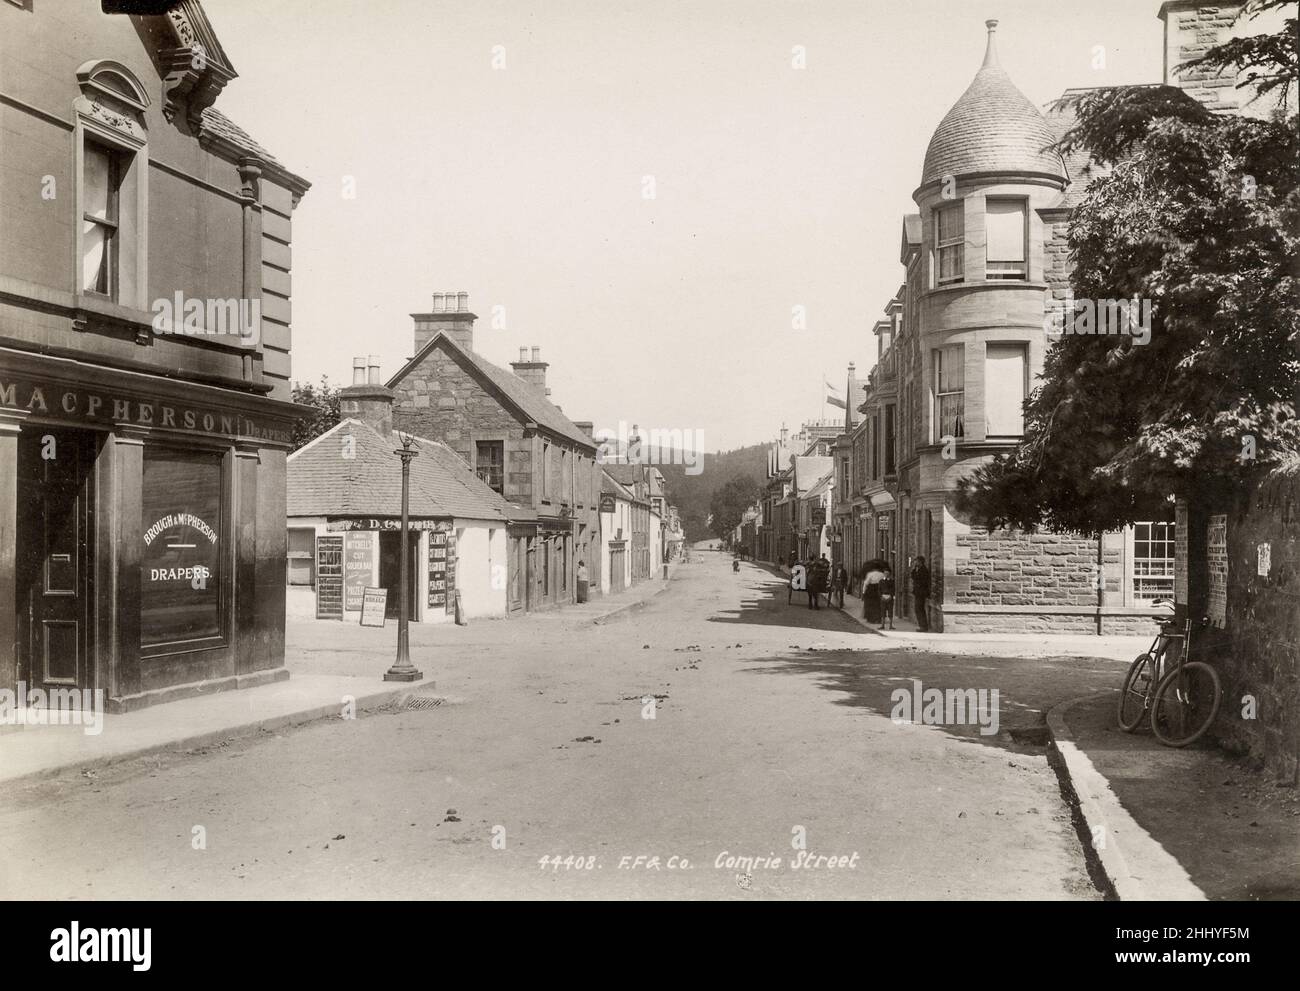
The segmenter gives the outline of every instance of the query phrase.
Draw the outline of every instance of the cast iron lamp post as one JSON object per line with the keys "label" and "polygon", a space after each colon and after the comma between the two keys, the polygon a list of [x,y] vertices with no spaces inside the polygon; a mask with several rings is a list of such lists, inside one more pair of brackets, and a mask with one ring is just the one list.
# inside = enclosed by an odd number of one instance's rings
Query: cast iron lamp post
{"label": "cast iron lamp post", "polygon": [[412,682],[423,678],[423,673],[413,666],[409,654],[408,624],[410,607],[409,578],[409,495],[410,463],[419,453],[412,448],[413,437],[409,434],[398,433],[403,446],[393,452],[401,458],[402,470],[400,548],[399,582],[400,586],[399,600],[400,606],[399,615],[397,656],[393,665],[384,675],[384,681]]}

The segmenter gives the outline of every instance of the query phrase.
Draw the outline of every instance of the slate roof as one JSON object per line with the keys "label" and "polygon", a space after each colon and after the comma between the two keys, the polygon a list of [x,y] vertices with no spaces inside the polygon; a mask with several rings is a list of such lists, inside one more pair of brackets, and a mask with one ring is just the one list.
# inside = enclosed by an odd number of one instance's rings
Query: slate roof
{"label": "slate roof", "polygon": [[[287,516],[357,516],[398,517],[401,512],[401,462],[393,452],[401,444],[393,437],[386,438],[360,420],[347,419],[287,458]],[[440,442],[417,438],[419,455],[412,461],[408,511],[412,518],[455,518],[500,521],[516,518],[510,505],[476,476],[460,456]],[[343,437],[354,437],[354,458],[343,458]]]}
{"label": "slate roof", "polygon": [[630,490],[610,475],[608,469],[602,469],[601,480],[601,494],[609,494],[633,502],[641,502]]}
{"label": "slate roof", "polygon": [[829,489],[833,482],[833,471],[827,474],[808,491],[804,498],[811,498],[818,497]]}
{"label": "slate roof", "polygon": [[412,373],[429,353],[441,342],[453,353],[464,357],[482,376],[488,380],[522,413],[524,418],[553,433],[571,440],[595,451],[597,447],[596,441],[578,427],[554,404],[547,398],[543,390],[490,362],[474,351],[463,348],[451,338],[439,331],[387,383],[388,388],[394,388],[408,375]]}
{"label": "slate roof", "polygon": [[987,172],[1014,172],[1041,173],[1064,177],[1066,171],[1059,154],[1047,149],[1057,140],[1042,113],[1021,93],[998,63],[991,29],[985,60],[969,87],[948,112],[934,132],[925,155],[921,185],[942,180],[943,176]]}
{"label": "slate roof", "polygon": [[[1114,167],[1095,162],[1085,148],[1074,148],[1065,158],[1068,184],[1052,206],[1073,209],[1082,201],[1092,180],[1109,175]],[[1046,119],[1059,141],[1077,122],[1077,112],[1071,103],[1057,107],[1054,102],[1047,110]],[[1079,87],[1066,89],[1059,100],[1071,100],[1085,94],[1090,88]],[[1123,88],[1142,88],[1156,84],[1137,84],[1136,86]]]}
{"label": "slate roof", "polygon": [[203,110],[201,116],[201,133],[226,141],[239,150],[262,161],[273,176],[287,181],[291,188],[301,192],[310,188],[310,182],[292,172],[271,153],[238,125],[212,106]]}
{"label": "slate roof", "polygon": [[794,471],[797,490],[797,495],[801,497],[807,496],[822,478],[833,470],[833,458],[826,456],[795,456],[794,461]]}

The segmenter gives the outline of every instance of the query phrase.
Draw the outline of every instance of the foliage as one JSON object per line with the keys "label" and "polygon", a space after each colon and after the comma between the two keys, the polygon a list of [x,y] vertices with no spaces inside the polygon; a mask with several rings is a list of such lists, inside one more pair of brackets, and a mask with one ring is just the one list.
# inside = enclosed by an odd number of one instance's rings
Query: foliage
{"label": "foliage", "polygon": [[712,515],[712,530],[719,537],[725,540],[742,520],[744,512],[759,498],[761,491],[757,482],[749,475],[738,475],[731,478],[713,493],[710,503],[710,511]]}
{"label": "foliage", "polygon": [[322,376],[319,385],[294,383],[292,393],[292,402],[314,409],[314,414],[295,423],[293,438],[294,450],[297,450],[339,423],[341,416],[339,387],[331,386],[327,376]]}

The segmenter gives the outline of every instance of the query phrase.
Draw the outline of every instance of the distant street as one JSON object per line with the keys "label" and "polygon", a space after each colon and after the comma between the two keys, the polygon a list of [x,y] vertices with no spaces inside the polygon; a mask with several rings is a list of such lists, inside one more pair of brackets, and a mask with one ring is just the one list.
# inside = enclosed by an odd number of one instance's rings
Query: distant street
{"label": "distant street", "polygon": [[[747,563],[734,575],[729,555],[698,553],[647,606],[598,627],[574,610],[516,621],[480,622],[466,630],[414,628],[414,659],[449,700],[439,707],[329,721],[187,755],[150,758],[20,789],[0,811],[0,898],[257,898],[584,897],[1097,899],[1069,814],[1038,737],[1043,705],[1112,685],[1123,664],[1101,659],[934,653],[900,647],[833,610],[809,611],[770,571]],[[998,688],[1001,692],[999,733],[981,736],[978,726],[907,726],[890,721],[890,691],[916,678],[927,687]],[[340,626],[307,622],[290,625],[290,663],[319,670],[383,670],[393,630],[374,631],[383,654],[352,654]],[[799,837],[815,867],[792,868]],[[207,849],[193,849],[196,825],[202,827]]]}

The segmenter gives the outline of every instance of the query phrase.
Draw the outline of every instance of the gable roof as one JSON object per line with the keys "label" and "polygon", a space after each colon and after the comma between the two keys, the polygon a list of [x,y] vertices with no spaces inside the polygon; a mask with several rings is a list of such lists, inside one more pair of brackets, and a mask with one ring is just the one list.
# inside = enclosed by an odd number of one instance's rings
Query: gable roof
{"label": "gable roof", "polygon": [[634,493],[616,479],[606,470],[602,468],[601,481],[601,494],[609,494],[630,502],[641,503]]}
{"label": "gable roof", "polygon": [[460,358],[484,380],[494,387],[526,420],[534,422],[541,428],[595,451],[597,447],[596,441],[583,431],[549,400],[541,389],[488,361],[475,351],[461,347],[455,340],[439,331],[385,385],[393,389],[401,380],[414,371],[429,353],[441,343],[451,354]]}
{"label": "gable roof", "polygon": [[[360,516],[395,517],[401,514],[401,463],[393,452],[399,444],[394,437],[387,438],[360,420],[346,419],[287,458],[287,516]],[[437,441],[416,438],[419,455],[412,460],[409,496],[409,515],[416,518],[459,518],[498,521],[513,519],[512,509],[506,501],[477,477],[454,451]],[[340,456],[343,437],[353,437],[354,445],[350,459]]]}
{"label": "gable roof", "polygon": [[822,478],[833,470],[833,458],[826,456],[801,456],[794,457],[794,474],[796,486],[796,494],[801,497],[806,496]]}

